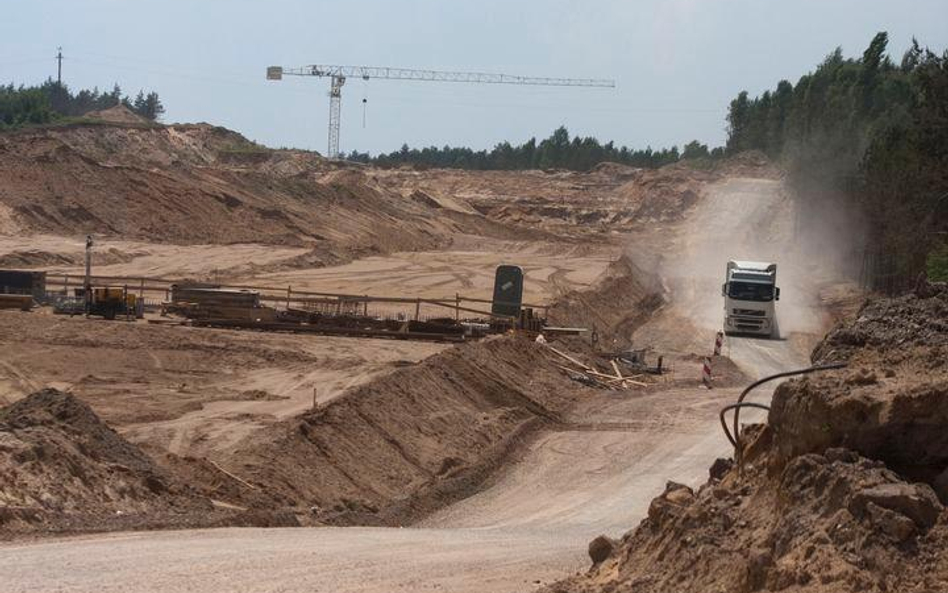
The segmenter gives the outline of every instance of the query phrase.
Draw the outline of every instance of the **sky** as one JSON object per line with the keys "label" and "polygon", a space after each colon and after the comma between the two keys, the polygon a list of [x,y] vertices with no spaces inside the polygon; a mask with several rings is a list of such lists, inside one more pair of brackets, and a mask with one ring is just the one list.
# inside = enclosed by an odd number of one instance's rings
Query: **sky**
{"label": "sky", "polygon": [[166,108],[165,122],[207,122],[237,130],[250,139],[269,146],[326,150],[329,80],[321,77],[287,77],[278,82],[265,80],[266,66],[355,65],[501,73],[530,76],[615,79],[616,89],[531,87],[350,79],[343,90],[341,149],[376,153],[396,150],[402,145],[489,148],[502,141],[518,144],[532,137],[543,138],[563,124],[573,133],[636,148],[678,146],[695,139],[713,146],[724,143],[727,104],[741,89],[757,95],[784,78],[794,82],[840,45],[846,56],[859,56],[877,31],[889,31],[889,51],[897,60],[914,38],[940,52],[948,46],[948,0],[695,0],[257,0],[0,0],[4,8],[0,22],[0,83],[34,84],[56,74],[55,48],[63,46],[63,81],[73,89],[120,85],[128,93],[157,90]]}

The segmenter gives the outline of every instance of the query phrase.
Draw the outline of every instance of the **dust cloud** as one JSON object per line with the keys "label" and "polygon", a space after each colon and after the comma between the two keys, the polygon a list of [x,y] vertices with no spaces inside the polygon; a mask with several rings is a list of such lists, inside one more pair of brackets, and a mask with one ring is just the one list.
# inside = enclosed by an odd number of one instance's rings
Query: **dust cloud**
{"label": "dust cloud", "polygon": [[[813,341],[826,330],[820,295],[821,288],[829,283],[855,280],[854,237],[858,236],[854,219],[842,210],[797,200],[778,180],[731,178],[709,187],[703,199],[679,228],[655,232],[629,245],[630,258],[662,277],[668,304],[655,318],[637,331],[632,341],[683,353],[706,353],[723,321],[723,300],[721,293],[727,261],[733,259],[774,262],[778,264],[777,283],[781,290],[781,298],[776,307],[779,332],[784,340],[799,338],[801,334],[810,338],[782,353],[772,345],[766,353],[743,351],[744,360],[734,359],[752,372],[760,373],[804,362]],[[760,343],[766,340],[734,340],[731,342]]]}

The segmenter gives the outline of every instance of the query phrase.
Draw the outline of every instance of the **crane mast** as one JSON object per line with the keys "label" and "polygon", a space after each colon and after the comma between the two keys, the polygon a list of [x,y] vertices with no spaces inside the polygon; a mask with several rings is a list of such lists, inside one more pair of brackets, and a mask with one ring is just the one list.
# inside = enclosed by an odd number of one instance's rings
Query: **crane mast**
{"label": "crane mast", "polygon": [[341,90],[348,77],[358,77],[364,80],[377,79],[463,83],[521,85],[538,86],[615,88],[615,81],[606,79],[583,79],[536,77],[491,73],[427,70],[362,66],[312,65],[296,68],[285,68],[278,66],[267,67],[267,80],[281,80],[284,75],[297,76],[326,77],[330,78],[330,107],[327,157],[338,158],[339,150],[341,103]]}

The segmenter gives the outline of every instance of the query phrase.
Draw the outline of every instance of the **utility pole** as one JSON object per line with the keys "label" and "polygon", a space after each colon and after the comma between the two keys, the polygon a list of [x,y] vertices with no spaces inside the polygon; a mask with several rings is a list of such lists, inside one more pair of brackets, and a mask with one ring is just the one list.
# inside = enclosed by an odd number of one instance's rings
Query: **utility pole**
{"label": "utility pole", "polygon": [[84,299],[84,305],[85,313],[88,314],[90,310],[92,302],[91,264],[92,256],[92,251],[94,243],[92,235],[87,235],[85,247],[85,268],[84,289],[83,293]]}
{"label": "utility pole", "polygon": [[61,79],[62,69],[62,62],[63,58],[62,53],[62,46],[58,46],[58,52],[56,58],[58,63],[57,76],[57,84],[61,89],[62,83]]}

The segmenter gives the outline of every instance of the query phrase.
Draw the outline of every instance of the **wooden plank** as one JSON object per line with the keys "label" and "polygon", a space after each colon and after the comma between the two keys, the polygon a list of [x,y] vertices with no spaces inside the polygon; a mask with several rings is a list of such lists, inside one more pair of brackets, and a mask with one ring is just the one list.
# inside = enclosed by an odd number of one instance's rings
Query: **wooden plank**
{"label": "wooden plank", "polygon": [[[587,373],[588,374],[606,379],[619,380],[617,377],[599,372],[594,370],[588,370]],[[631,380],[627,378],[622,379],[634,385],[645,387],[649,385],[646,383]]]}
{"label": "wooden plank", "polygon": [[568,355],[552,346],[546,346],[552,351],[560,356],[573,363],[588,371],[593,370],[589,366]]}
{"label": "wooden plank", "polygon": [[207,459],[208,462],[221,472],[229,477],[242,484],[252,489],[257,490],[258,488],[254,485],[248,482],[228,471],[224,469],[219,465],[211,459]]}

